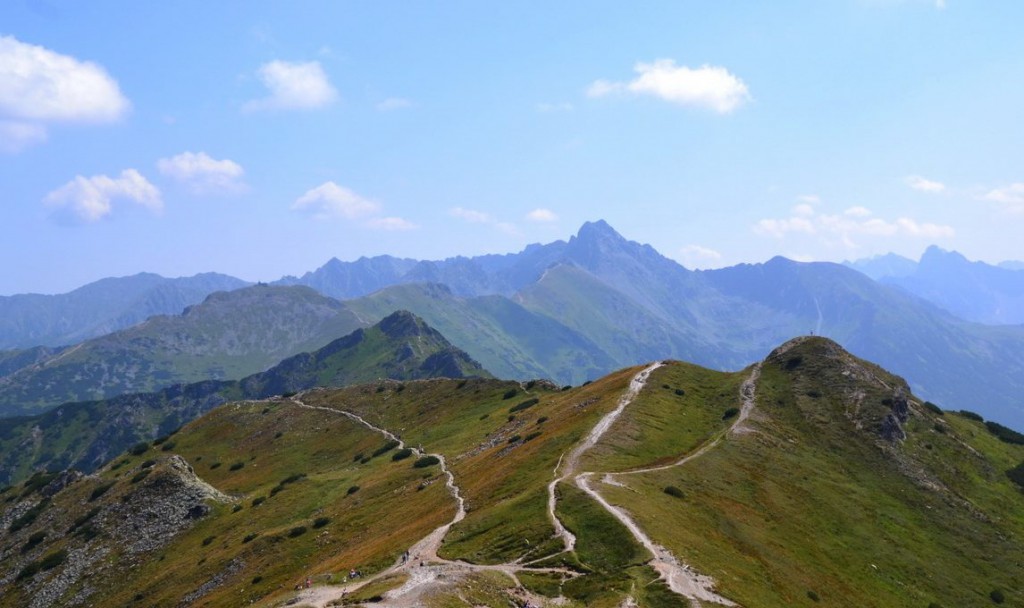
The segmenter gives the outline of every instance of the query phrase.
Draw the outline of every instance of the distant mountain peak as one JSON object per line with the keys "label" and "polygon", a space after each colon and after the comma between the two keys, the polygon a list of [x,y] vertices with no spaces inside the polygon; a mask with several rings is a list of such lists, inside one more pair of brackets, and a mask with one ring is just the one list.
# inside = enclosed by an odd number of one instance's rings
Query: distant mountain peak
{"label": "distant mountain peak", "polygon": [[626,239],[613,228],[603,218],[592,222],[589,221],[584,223],[579,230],[576,236],[571,238],[570,242],[574,239],[584,240],[599,239],[610,239],[620,241],[626,241]]}

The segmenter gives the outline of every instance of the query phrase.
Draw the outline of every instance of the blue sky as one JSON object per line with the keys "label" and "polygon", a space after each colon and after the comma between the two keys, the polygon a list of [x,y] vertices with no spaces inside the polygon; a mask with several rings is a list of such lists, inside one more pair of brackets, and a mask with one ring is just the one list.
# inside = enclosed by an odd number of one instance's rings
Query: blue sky
{"label": "blue sky", "polygon": [[801,260],[844,260],[893,251],[914,258],[930,243],[990,262],[1024,258],[1024,71],[1024,3],[917,0],[818,0],[801,2],[497,3],[465,2],[83,2],[35,0],[0,5],[0,180],[3,228],[0,294],[66,291],[97,278],[149,271],[172,277],[217,270],[253,281],[312,270],[329,259],[388,254],[422,259],[517,251],[527,244],[569,237],[584,221],[604,218],[628,238],[647,243],[691,268],[763,261],[777,254]]}

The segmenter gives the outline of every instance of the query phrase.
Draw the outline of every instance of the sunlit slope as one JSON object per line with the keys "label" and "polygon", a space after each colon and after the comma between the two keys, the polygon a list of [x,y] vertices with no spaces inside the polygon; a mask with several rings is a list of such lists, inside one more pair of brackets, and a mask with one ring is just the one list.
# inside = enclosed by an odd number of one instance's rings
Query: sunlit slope
{"label": "sunlit slope", "polygon": [[[701,455],[680,466],[642,474],[615,476],[625,487],[601,483],[599,491],[617,504],[624,505],[653,536],[685,561],[717,579],[719,592],[745,606],[837,605],[842,606],[990,606],[990,593],[1001,592],[1010,606],[1023,602],[1024,495],[1004,473],[1024,460],[1024,447],[999,441],[979,423],[951,413],[941,415],[908,395],[903,380],[853,357],[828,340],[810,339],[774,352],[764,363],[756,387],[756,406],[744,432],[731,433]],[[658,425],[645,415],[642,399],[620,425],[591,465],[598,470],[625,470],[665,461],[654,457],[630,458],[640,444],[627,437],[656,432]],[[901,396],[908,396],[904,415]],[[679,496],[665,492],[677,487]]]}

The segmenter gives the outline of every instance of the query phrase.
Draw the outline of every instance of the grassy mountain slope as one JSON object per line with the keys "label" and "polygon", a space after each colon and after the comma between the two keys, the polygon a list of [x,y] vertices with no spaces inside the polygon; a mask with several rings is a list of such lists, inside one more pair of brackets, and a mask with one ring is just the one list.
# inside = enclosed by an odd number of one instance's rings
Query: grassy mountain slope
{"label": "grassy mountain slope", "polygon": [[175,384],[211,379],[237,379],[265,369],[288,356],[315,349],[365,324],[342,304],[305,287],[274,287],[260,285],[230,292],[220,292],[210,296],[201,304],[188,308],[180,316],[156,316],[137,326],[82,343],[0,378],[0,414],[9,415],[31,414],[67,402],[108,398],[119,394],[151,391]]}
{"label": "grassy mountain slope", "polygon": [[168,279],[152,273],[141,273],[130,277],[102,279],[65,294],[54,295],[24,294],[0,297],[0,349],[25,348],[41,345],[54,347],[75,343],[134,325],[153,315],[164,314],[177,314],[186,307],[200,302],[211,293],[237,289],[246,286],[247,282],[229,276],[213,273],[200,274],[190,277]]}
{"label": "grassy mountain slope", "polygon": [[595,378],[615,367],[615,361],[590,340],[547,316],[535,314],[501,296],[488,296],[477,298],[464,298],[454,295],[447,287],[433,284],[411,284],[392,287],[363,298],[345,303],[365,318],[379,318],[399,309],[409,310],[420,316],[498,377],[515,378],[531,378],[546,377],[567,383],[576,383]]}
{"label": "grassy mountain slope", "polygon": [[36,471],[72,468],[91,473],[115,455],[137,442],[163,436],[228,400],[257,399],[318,386],[337,386],[386,378],[404,380],[432,377],[489,377],[488,372],[413,315],[400,310],[372,327],[358,330],[329,344],[317,351],[293,356],[268,370],[237,381],[210,381],[170,387],[157,392],[122,395],[108,400],[66,404],[39,416],[0,419],[0,479],[10,482],[23,480]]}
{"label": "grassy mountain slope", "polygon": [[[822,337],[788,342],[756,367],[728,374],[674,361],[654,370],[631,402],[620,401],[640,368],[626,369],[575,389],[485,379],[378,382],[335,390],[314,389],[291,399],[229,404],[188,425],[164,442],[118,458],[95,477],[69,482],[64,490],[47,489],[39,478],[1,493],[0,605],[126,605],[130,603],[279,606],[297,596],[294,585],[310,577],[315,591],[327,593],[354,567],[370,577],[395,565],[394,573],[349,596],[355,603],[400,588],[419,606],[506,606],[512,601],[579,606],[688,606],[656,577],[644,549],[622,524],[568,478],[556,486],[557,515],[577,538],[574,551],[564,552],[546,511],[547,488],[574,447],[621,402],[622,414],[580,459],[575,472],[592,471],[590,486],[629,513],[642,530],[697,571],[714,577],[718,593],[745,606],[982,606],[1001,596],[1008,606],[1023,602],[1020,556],[1024,547],[1024,493],[1004,472],[1024,460],[1024,446],[1000,441],[978,421],[933,409],[908,393],[906,383]],[[417,556],[402,568],[401,553],[455,516],[455,499],[445,491],[441,463],[428,461],[421,466],[341,411],[360,415],[371,424],[400,433],[402,441],[445,458],[466,505],[465,517],[445,533],[439,557]],[[747,386],[752,386],[754,408],[736,416]]]}

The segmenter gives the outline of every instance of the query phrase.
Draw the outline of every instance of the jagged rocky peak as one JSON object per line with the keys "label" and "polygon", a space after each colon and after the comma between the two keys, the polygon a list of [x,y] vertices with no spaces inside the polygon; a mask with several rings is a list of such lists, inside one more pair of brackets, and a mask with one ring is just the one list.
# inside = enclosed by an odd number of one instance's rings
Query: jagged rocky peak
{"label": "jagged rocky peak", "polygon": [[425,324],[423,320],[410,312],[405,310],[399,310],[382,319],[378,324],[382,332],[386,335],[393,338],[408,337],[421,335],[430,331],[429,327]]}

